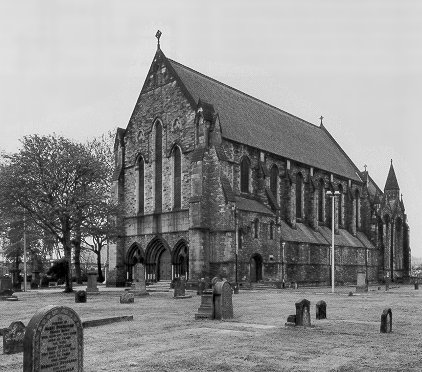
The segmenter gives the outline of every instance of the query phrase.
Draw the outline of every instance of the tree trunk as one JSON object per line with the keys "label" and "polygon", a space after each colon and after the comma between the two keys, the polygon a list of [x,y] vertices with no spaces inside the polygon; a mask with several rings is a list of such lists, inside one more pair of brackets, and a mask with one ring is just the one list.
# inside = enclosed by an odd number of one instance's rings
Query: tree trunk
{"label": "tree trunk", "polygon": [[100,248],[96,251],[97,257],[97,262],[98,278],[98,282],[102,282],[101,283],[105,280],[104,279],[101,266],[101,248]]}
{"label": "tree trunk", "polygon": [[65,288],[64,292],[73,292],[71,276],[71,246],[70,231],[68,221],[65,221],[62,226],[63,236],[63,240],[62,242],[64,250],[64,256],[66,263]]}
{"label": "tree trunk", "polygon": [[[76,282],[79,284],[83,284],[82,282],[81,267],[80,263],[81,241],[81,229],[80,222],[76,224],[75,229],[75,239],[73,240],[74,248],[74,256],[75,270]],[[78,212],[79,218],[81,214],[78,210]],[[79,220],[80,221],[81,217]]]}

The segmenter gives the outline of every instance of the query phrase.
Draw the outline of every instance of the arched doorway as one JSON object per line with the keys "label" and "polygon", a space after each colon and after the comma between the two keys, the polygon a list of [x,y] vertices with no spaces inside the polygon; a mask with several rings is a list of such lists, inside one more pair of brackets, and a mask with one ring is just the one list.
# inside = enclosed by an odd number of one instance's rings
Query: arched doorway
{"label": "arched doorway", "polygon": [[171,280],[171,258],[170,253],[167,249],[163,251],[160,253],[158,261],[157,277],[157,281],[164,280]]}
{"label": "arched doorway", "polygon": [[126,266],[127,272],[126,279],[130,282],[134,280],[134,276],[135,274],[134,272],[136,264],[141,263],[139,264],[144,264],[144,260],[145,255],[143,250],[139,244],[135,242],[135,243],[132,244],[127,253],[126,260]]}
{"label": "arched doorway", "polygon": [[170,249],[166,241],[160,238],[156,237],[151,240],[152,241],[148,244],[145,255],[146,271],[146,280],[154,282],[162,280],[172,280],[172,270]]}
{"label": "arched doorway", "polygon": [[174,269],[174,277],[186,276],[184,277],[188,280],[189,268],[189,257],[188,246],[187,242],[182,238],[175,246],[173,251],[173,255],[172,262]]}
{"label": "arched doorway", "polygon": [[263,264],[262,256],[259,254],[255,254],[251,257],[250,262],[250,281],[253,282],[257,282],[262,280],[262,262]]}

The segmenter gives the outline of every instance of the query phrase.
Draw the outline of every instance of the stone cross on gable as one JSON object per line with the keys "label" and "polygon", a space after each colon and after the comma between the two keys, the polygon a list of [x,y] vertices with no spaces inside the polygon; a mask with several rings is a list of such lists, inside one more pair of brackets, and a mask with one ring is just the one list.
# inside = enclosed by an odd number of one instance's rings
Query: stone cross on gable
{"label": "stone cross on gable", "polygon": [[364,164],[365,172],[367,171],[367,166],[368,165]]}
{"label": "stone cross on gable", "polygon": [[324,117],[321,115],[320,119],[321,123],[321,125],[323,125],[323,121]]}
{"label": "stone cross on gable", "polygon": [[159,30],[157,30],[155,37],[156,37],[158,41],[157,47],[159,50],[160,46],[160,38],[162,34],[163,33]]}

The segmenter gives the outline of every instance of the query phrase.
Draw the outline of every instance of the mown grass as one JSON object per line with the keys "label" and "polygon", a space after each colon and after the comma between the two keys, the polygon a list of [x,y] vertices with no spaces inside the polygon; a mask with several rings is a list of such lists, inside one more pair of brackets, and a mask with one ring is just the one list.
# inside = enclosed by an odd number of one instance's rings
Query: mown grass
{"label": "mown grass", "polygon": [[[104,292],[100,295],[89,297],[86,304],[75,304],[73,294],[54,293],[47,291],[19,294],[20,302],[0,302],[0,328],[6,327],[13,321],[20,320],[27,324],[37,309],[50,304],[69,306],[77,312],[82,320],[88,320],[114,316],[133,315],[134,321],[84,329],[84,372],[111,371],[285,371],[422,371],[422,320],[420,314],[422,291],[418,291],[409,286],[402,286],[387,292],[375,290],[363,295],[346,296],[350,289],[338,290],[343,293],[329,294],[320,289],[258,291],[243,291],[233,297],[235,318],[230,321],[197,321],[193,318],[200,304],[200,297],[195,295],[191,299],[174,300],[171,293],[154,293],[147,297],[136,298],[134,304],[120,304],[118,294]],[[312,328],[285,327],[287,316],[295,313],[295,302],[304,298],[311,300]],[[22,371],[22,354],[4,355],[0,345],[0,371]],[[381,334],[379,330],[381,313],[387,306],[393,310],[393,333]],[[315,321],[315,303],[321,299],[327,301],[327,320]]]}

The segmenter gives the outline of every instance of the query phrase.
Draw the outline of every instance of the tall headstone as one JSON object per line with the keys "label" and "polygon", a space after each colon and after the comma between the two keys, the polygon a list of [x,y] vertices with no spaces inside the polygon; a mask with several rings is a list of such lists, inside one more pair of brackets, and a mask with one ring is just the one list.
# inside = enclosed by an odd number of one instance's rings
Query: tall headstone
{"label": "tall headstone", "polygon": [[146,289],[145,278],[145,269],[143,264],[139,263],[137,263],[134,268],[134,280],[132,284],[132,286],[129,292],[132,293],[136,296],[142,296],[149,295],[149,294]]}
{"label": "tall headstone", "polygon": [[310,301],[306,299],[304,299],[300,301],[295,303],[296,309],[296,326],[302,326],[309,327],[311,326],[310,311]]}
{"label": "tall headstone", "polygon": [[9,277],[5,277],[5,276],[0,278],[0,296],[11,296],[13,293],[12,279]]}
{"label": "tall headstone", "polygon": [[317,320],[326,319],[326,302],[321,300],[322,301],[318,301],[316,305],[316,318]]}
{"label": "tall headstone", "polygon": [[381,319],[380,332],[383,333],[391,333],[392,331],[392,313],[391,308],[387,308],[389,309],[384,309],[382,315],[381,314]]}
{"label": "tall headstone", "polygon": [[74,310],[65,306],[54,306],[50,305],[40,309],[31,319],[26,328],[24,339],[24,353],[23,372],[60,372],[64,371],[75,372],[83,372],[83,328],[80,318]]}
{"label": "tall headstone", "polygon": [[213,291],[214,313],[214,319],[232,319],[233,317],[232,289],[232,288],[229,282],[225,280],[217,281],[214,285]]}
{"label": "tall headstone", "polygon": [[213,295],[212,291],[209,291],[205,290],[201,296],[201,303],[197,313],[195,315],[195,319],[213,319],[214,317],[214,312]]}
{"label": "tall headstone", "polygon": [[367,292],[368,290],[368,286],[366,280],[366,273],[363,271],[359,271],[357,274],[357,279],[356,292]]}
{"label": "tall headstone", "polygon": [[3,354],[10,354],[19,353],[23,351],[23,344],[25,332],[25,326],[22,322],[18,321],[16,322],[12,322],[3,335]]}
{"label": "tall headstone", "polygon": [[171,285],[174,290],[174,298],[182,299],[187,298],[191,298],[191,295],[186,295],[186,280],[184,276],[179,276],[181,277],[174,278]]}
{"label": "tall headstone", "polygon": [[86,292],[91,294],[95,294],[99,292],[99,290],[97,286],[97,272],[95,271],[91,271],[89,272],[88,273],[88,280]]}

